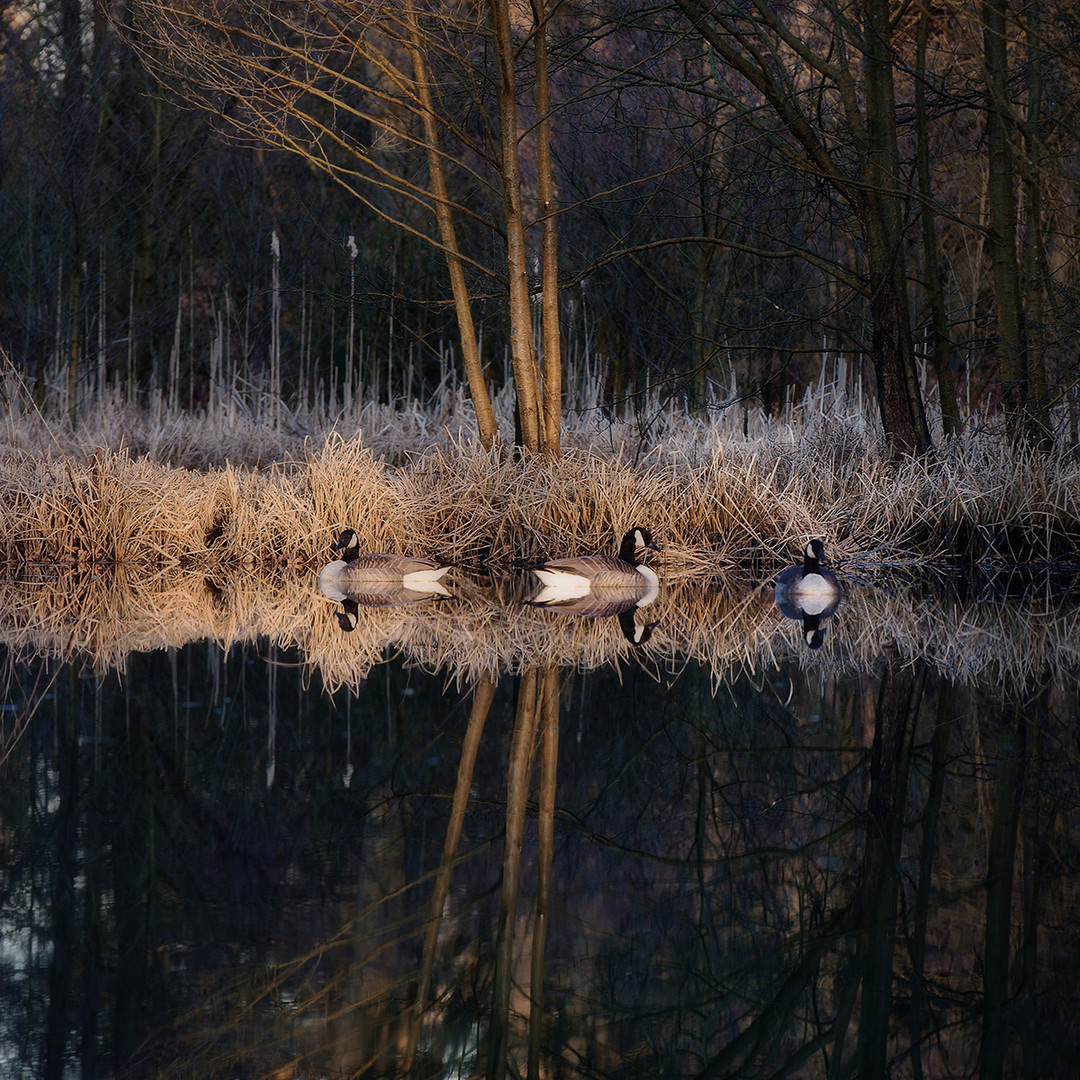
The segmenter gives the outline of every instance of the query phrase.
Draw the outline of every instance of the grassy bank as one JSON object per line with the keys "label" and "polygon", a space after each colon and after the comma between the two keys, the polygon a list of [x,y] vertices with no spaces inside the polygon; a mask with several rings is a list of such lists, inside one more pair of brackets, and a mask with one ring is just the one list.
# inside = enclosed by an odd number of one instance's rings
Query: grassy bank
{"label": "grassy bank", "polygon": [[[1080,549],[1080,463],[1070,450],[1043,457],[1010,447],[990,426],[976,427],[929,458],[894,468],[883,454],[872,413],[833,384],[825,384],[773,420],[739,406],[698,418],[651,400],[638,401],[633,418],[614,418],[584,404],[568,416],[564,456],[555,463],[484,451],[475,441],[468,403],[455,392],[435,405],[400,408],[366,405],[336,416],[288,414],[273,424],[251,407],[224,404],[208,417],[105,399],[84,410],[74,431],[37,413],[14,385],[6,388],[0,433],[0,555],[9,566],[39,564],[114,566],[213,565],[316,565],[324,560],[337,530],[351,524],[369,549],[425,554],[466,567],[505,567],[570,551],[610,551],[631,524],[648,524],[663,546],[662,569],[668,580],[720,574],[739,566],[766,575],[795,558],[807,536],[823,536],[832,558],[872,564],[949,558],[988,563],[1075,561]],[[499,401],[504,434],[513,431],[509,399]]]}

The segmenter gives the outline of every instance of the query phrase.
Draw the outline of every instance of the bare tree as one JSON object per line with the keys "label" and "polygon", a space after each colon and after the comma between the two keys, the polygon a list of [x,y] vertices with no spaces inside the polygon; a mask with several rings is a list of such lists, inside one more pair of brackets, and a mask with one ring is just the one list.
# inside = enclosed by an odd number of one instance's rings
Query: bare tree
{"label": "bare tree", "polygon": [[[171,3],[166,0],[133,0],[130,38],[146,61],[193,101],[217,115],[221,129],[233,137],[287,150],[341,184],[359,203],[442,251],[448,268],[466,372],[483,445],[491,446],[498,438],[471,311],[476,298],[494,288],[508,299],[512,361],[525,449],[558,451],[558,432],[549,431],[558,412],[559,379],[547,376],[543,434],[529,310],[524,208],[521,191],[515,69],[525,51],[505,0],[488,0],[489,19],[442,4],[381,5],[365,0],[342,0],[332,3]],[[505,257],[501,266],[486,260],[483,245],[467,251],[459,234],[462,223],[504,240]],[[545,224],[545,310],[557,311],[554,235]],[[389,192],[424,211],[430,224],[395,214],[381,194]],[[525,34],[543,42],[544,8],[539,5]],[[551,202],[550,158],[541,153],[540,179]],[[424,176],[412,169],[411,149],[420,149],[427,161]],[[556,334],[546,347],[549,365],[560,362]],[[538,80],[538,93],[547,94],[546,69]],[[541,145],[550,137],[546,121],[540,127]],[[538,64],[547,63],[544,48],[537,44]],[[497,71],[487,66],[493,52]]]}
{"label": "bare tree", "polygon": [[830,3],[817,4],[812,14],[756,0],[731,8],[718,8],[698,0],[677,0],[678,7],[726,68],[746,80],[756,100],[732,94],[721,76],[716,79],[719,92],[741,111],[762,107],[778,118],[791,139],[787,148],[790,163],[830,185],[851,208],[864,252],[863,286],[872,314],[873,333],[871,346],[883,426],[887,439],[896,452],[923,453],[931,444],[917,376],[906,292],[904,182],[900,172],[896,130],[891,15],[887,0],[863,0],[853,10]]}
{"label": "bare tree", "polygon": [[1017,417],[1028,395],[1026,355],[1022,330],[1022,307],[1016,241],[1016,203],[1011,136],[1011,117],[1007,84],[1006,19],[1004,0],[984,0],[982,7],[987,108],[987,139],[989,240],[998,330],[1002,392],[1007,415]]}
{"label": "bare tree", "polygon": [[931,17],[929,0],[920,0],[914,78],[916,164],[922,244],[923,274],[928,303],[931,311],[932,341],[931,357],[938,383],[943,430],[947,438],[959,433],[962,427],[951,360],[952,348],[935,227],[932,172],[930,160],[928,107],[926,99],[927,65],[926,59]]}

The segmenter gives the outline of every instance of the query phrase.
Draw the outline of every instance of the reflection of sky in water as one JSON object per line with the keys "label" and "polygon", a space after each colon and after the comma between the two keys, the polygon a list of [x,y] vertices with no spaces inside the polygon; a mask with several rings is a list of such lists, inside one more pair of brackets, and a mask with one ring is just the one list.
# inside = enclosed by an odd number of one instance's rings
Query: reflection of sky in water
{"label": "reflection of sky in water", "polygon": [[[772,603],[771,590],[667,588],[649,609],[656,631],[640,649],[627,642],[616,622],[528,608],[519,585],[458,579],[438,605],[364,611],[347,635],[310,582],[159,580],[145,589],[70,589],[51,610],[33,591],[8,593],[5,737],[36,703],[8,754],[0,789],[0,832],[5,838],[0,1061],[7,1075],[42,1075],[47,1064],[108,1073],[119,1058],[161,1076],[226,1069],[265,1074],[297,1060],[308,1074],[395,1076],[411,1052],[432,1076],[479,1070],[496,1032],[523,1074],[534,1029],[545,1069],[559,1056],[566,1076],[696,1074],[713,1060],[735,1075],[822,1074],[837,1053],[857,1072],[886,1045],[890,1061],[916,1040],[927,1075],[976,1073],[981,1054],[1016,1055],[1039,1040],[1043,1075],[1064,1075],[1067,1054],[1045,1029],[1071,1025],[1077,955],[1075,825],[1076,609],[1039,591],[1006,605],[918,595],[913,588],[851,589],[815,653]],[[504,925],[508,771],[520,752],[529,756],[515,919]],[[986,919],[989,880],[1015,881],[1012,921],[1040,921],[1039,954],[1017,953],[1023,936]],[[545,686],[558,686],[552,854],[543,854]],[[551,877],[539,1027],[528,1024],[533,929],[546,866]],[[1009,974],[983,962],[988,942],[1005,940],[1008,964],[1036,971],[1035,1010],[1011,1012]],[[499,926],[513,929],[506,990],[499,989]],[[895,940],[864,917],[871,901],[895,913]],[[423,1024],[410,1012],[426,963],[429,983]],[[1036,867],[1038,905],[1027,908],[1021,866]],[[846,988],[885,1002],[884,1026]],[[495,686],[485,715],[474,688],[486,672]],[[892,956],[893,980],[868,961],[873,948]],[[1007,1035],[1000,1046],[983,1018],[995,1010]],[[69,665],[29,652],[57,653],[78,642]],[[427,936],[433,894],[441,897],[435,937]]]}

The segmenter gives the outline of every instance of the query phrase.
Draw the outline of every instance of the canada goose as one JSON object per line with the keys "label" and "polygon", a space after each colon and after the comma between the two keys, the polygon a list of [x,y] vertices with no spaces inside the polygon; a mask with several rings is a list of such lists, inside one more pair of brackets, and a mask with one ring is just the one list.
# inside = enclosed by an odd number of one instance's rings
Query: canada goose
{"label": "canada goose", "polygon": [[359,600],[362,595],[382,596],[382,603],[393,602],[388,596],[401,589],[406,592],[447,596],[448,592],[439,580],[447,573],[450,567],[440,565],[433,560],[379,553],[360,553],[358,537],[353,529],[345,529],[332,550],[342,553],[342,557],[332,561],[322,568],[319,575],[320,588],[331,600],[342,601],[348,598]]}
{"label": "canada goose", "polygon": [[820,563],[824,558],[824,545],[820,539],[813,539],[805,546],[803,564],[790,567],[781,572],[775,583],[774,598],[778,607],[786,617],[803,621],[804,642],[811,648],[819,648],[824,638],[824,630],[821,625],[836,610],[842,595],[842,588],[835,574]]}
{"label": "canada goose", "polygon": [[563,603],[592,594],[598,598],[620,590],[625,601],[627,590],[643,590],[642,595],[632,601],[634,606],[643,606],[654,599],[658,588],[658,576],[650,567],[639,564],[647,548],[658,550],[647,527],[635,527],[624,536],[617,556],[595,555],[549,560],[533,568],[533,572],[545,588],[533,599],[534,603]]}

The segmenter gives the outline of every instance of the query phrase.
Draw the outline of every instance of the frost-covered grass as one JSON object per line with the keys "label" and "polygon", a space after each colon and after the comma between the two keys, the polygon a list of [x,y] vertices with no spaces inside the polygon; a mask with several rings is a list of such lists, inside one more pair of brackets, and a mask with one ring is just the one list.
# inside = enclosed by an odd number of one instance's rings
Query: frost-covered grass
{"label": "frost-covered grass", "polygon": [[[796,558],[807,537],[822,536],[832,559],[907,563],[951,556],[987,563],[1075,559],[1080,543],[1080,462],[1069,448],[1045,456],[1009,445],[993,425],[977,425],[927,458],[894,465],[883,450],[872,408],[833,382],[812,389],[775,419],[741,405],[696,416],[647,394],[626,415],[614,416],[577,395],[566,419],[562,456],[555,462],[479,447],[468,400],[452,389],[431,405],[365,403],[335,414],[262,409],[257,401],[223,400],[208,415],[167,408],[158,400],[140,408],[110,396],[82,409],[76,425],[37,413],[18,384],[5,386],[0,424],[0,555],[8,564],[215,565],[318,565],[341,527],[354,526],[367,549],[428,555],[466,567],[504,567],[568,552],[614,551],[623,532],[636,524],[648,524],[662,546],[661,570],[668,580],[720,575],[739,565],[767,573]],[[504,437],[512,436],[512,400],[506,393],[497,398]]]}

